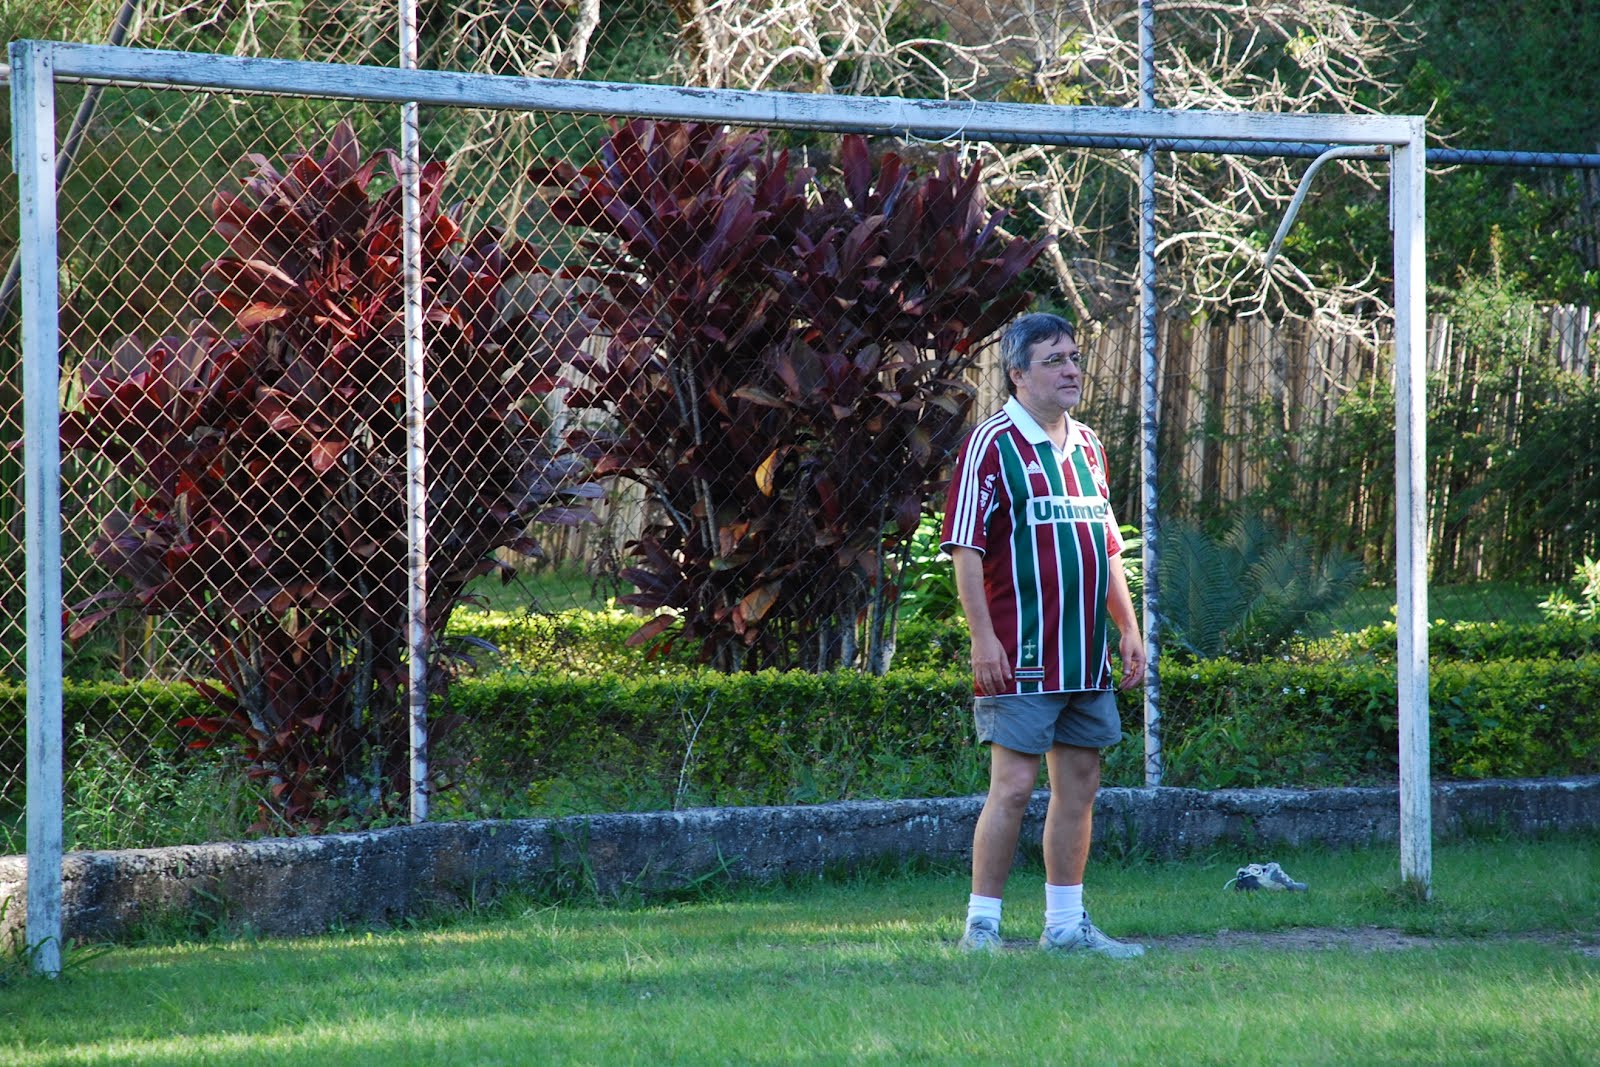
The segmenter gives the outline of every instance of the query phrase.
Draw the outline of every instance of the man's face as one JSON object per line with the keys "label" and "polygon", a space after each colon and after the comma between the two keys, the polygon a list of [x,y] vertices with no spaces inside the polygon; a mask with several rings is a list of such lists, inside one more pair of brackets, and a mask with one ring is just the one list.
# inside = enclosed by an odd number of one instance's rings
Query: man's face
{"label": "man's face", "polygon": [[1062,334],[1052,339],[1035,343],[1029,350],[1030,363],[1027,371],[1012,371],[1012,379],[1019,399],[1028,406],[1067,411],[1079,402],[1082,392],[1082,375],[1079,346],[1068,334]]}

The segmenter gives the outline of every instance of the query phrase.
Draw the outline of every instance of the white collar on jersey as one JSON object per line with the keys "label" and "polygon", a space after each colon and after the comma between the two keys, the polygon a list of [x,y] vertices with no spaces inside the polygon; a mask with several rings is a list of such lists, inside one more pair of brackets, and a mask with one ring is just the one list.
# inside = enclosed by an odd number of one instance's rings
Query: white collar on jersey
{"label": "white collar on jersey", "polygon": [[[1027,441],[1035,446],[1047,443],[1054,445],[1047,433],[1015,397],[1011,396],[1005,403],[1003,410],[1017,426]],[[1067,428],[1066,440],[1068,447],[1072,445],[1074,439],[1081,436],[1080,424],[1066,414]]]}

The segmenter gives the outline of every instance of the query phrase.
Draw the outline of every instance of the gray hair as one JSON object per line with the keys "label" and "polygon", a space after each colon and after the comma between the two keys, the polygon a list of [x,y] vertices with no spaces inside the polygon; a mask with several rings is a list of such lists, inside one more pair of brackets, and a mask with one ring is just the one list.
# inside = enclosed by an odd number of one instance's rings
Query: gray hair
{"label": "gray hair", "polygon": [[1000,354],[1003,372],[1008,393],[1015,395],[1015,385],[1011,378],[1012,370],[1027,371],[1031,365],[1030,355],[1032,347],[1037,343],[1053,341],[1064,335],[1076,341],[1076,330],[1072,322],[1055,314],[1036,312],[1020,316],[1007,327],[1000,340]]}

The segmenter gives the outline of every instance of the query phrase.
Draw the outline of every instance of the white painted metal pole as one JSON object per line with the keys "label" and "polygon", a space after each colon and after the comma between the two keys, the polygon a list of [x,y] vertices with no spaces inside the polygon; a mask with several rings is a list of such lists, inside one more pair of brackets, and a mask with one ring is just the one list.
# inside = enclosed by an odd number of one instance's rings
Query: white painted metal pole
{"label": "white painted metal pole", "polygon": [[[1158,470],[1159,390],[1157,347],[1156,175],[1156,148],[1148,142],[1142,153],[1140,186],[1141,362],[1141,434],[1143,623],[1147,657],[1147,673],[1144,691],[1144,785],[1158,787],[1163,781],[1159,665],[1160,619]],[[1141,78],[1140,107],[1146,110],[1155,108],[1154,29],[1153,0],[1141,0],[1139,26]]]}
{"label": "white painted metal pole", "polygon": [[58,263],[56,181],[55,94],[49,49],[20,41],[11,45],[14,160],[19,180],[25,473],[24,520],[26,555],[26,731],[27,942],[35,970],[53,977],[61,972],[63,808],[61,515],[60,494]]}
{"label": "white painted metal pole", "polygon": [[1409,143],[1394,149],[1391,167],[1395,285],[1396,482],[1400,855],[1402,880],[1425,897],[1431,894],[1431,795],[1429,757],[1429,717],[1426,489],[1425,131],[1422,118],[1412,118],[1413,134]]}
{"label": "white painted metal pole", "polygon": [[[427,491],[425,449],[426,382],[423,329],[419,103],[406,100],[401,107],[401,169],[403,216],[404,349],[407,415],[408,640],[409,650],[408,704],[410,771],[409,815],[413,824],[428,820],[428,744]],[[418,61],[416,0],[400,0],[400,61],[402,68],[415,71]]]}

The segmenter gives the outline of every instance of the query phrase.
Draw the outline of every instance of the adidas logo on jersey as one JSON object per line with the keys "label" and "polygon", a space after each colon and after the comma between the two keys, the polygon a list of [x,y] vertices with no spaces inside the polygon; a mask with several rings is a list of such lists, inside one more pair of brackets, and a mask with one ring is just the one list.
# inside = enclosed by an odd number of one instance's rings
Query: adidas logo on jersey
{"label": "adidas logo on jersey", "polygon": [[1045,472],[1041,464],[1036,460],[1032,460],[1026,466],[1025,473],[1043,475]]}

